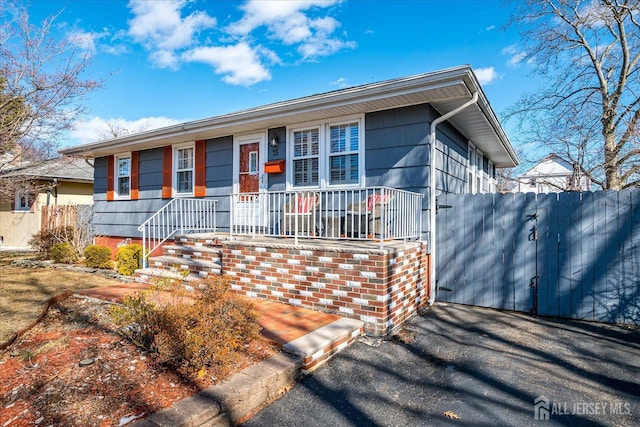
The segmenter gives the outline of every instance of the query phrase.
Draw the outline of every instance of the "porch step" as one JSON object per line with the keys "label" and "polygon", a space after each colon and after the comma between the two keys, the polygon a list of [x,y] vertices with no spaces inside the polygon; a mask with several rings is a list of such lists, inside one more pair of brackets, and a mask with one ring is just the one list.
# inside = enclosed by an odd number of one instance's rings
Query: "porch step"
{"label": "porch step", "polygon": [[164,256],[169,256],[179,258],[205,260],[219,263],[221,258],[221,250],[205,246],[199,246],[184,244],[178,245],[167,245],[163,246],[162,251]]}
{"label": "porch step", "polygon": [[287,343],[283,346],[283,350],[294,355],[299,356],[302,360],[302,373],[307,374],[313,371],[330,359],[334,355],[350,345],[363,333],[364,327],[364,322],[358,320],[347,318],[340,318],[340,319]]}
{"label": "porch step", "polygon": [[157,268],[172,271],[179,273],[182,270],[188,270],[192,273],[201,275],[206,277],[208,273],[221,274],[221,262],[219,258],[212,260],[208,260],[189,258],[178,256],[162,255],[164,256],[150,257],[148,262],[149,268]]}
{"label": "porch step", "polygon": [[158,268],[145,268],[135,270],[134,275],[134,281],[141,283],[153,283],[155,279],[171,279],[189,281],[187,282],[202,280],[204,277],[197,274],[191,273],[189,275],[185,276],[177,272]]}

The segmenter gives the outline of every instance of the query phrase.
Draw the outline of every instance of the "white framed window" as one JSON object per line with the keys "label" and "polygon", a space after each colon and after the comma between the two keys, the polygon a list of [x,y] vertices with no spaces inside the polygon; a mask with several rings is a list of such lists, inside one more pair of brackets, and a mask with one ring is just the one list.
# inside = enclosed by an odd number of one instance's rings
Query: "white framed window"
{"label": "white framed window", "polygon": [[288,186],[293,187],[331,187],[364,185],[364,158],[363,117],[359,116],[340,121],[308,124],[289,129],[290,140],[291,140],[289,156],[291,167],[286,169],[291,170],[288,176]]}
{"label": "white framed window", "polygon": [[31,206],[30,205],[30,197],[29,193],[18,193],[15,197],[15,205],[14,210],[17,211],[30,211]]}
{"label": "white framed window", "polygon": [[476,150],[476,189],[475,193],[480,194],[478,193],[483,193],[483,177],[484,173],[483,164],[483,154],[480,150]]}
{"label": "white framed window", "polygon": [[358,184],[360,176],[359,163],[360,127],[358,121],[349,123],[334,125],[328,125],[329,131],[328,177],[330,185]]}
{"label": "white framed window", "polygon": [[194,177],[194,158],[195,148],[194,144],[191,144],[174,147],[174,175],[173,179],[175,192],[175,195],[180,196],[189,196],[193,195]]}
{"label": "white framed window", "polygon": [[293,186],[297,187],[302,186],[319,186],[319,155],[320,127],[311,127],[313,128],[302,129],[293,131],[293,154],[292,158],[293,164]]}
{"label": "white framed window", "polygon": [[130,154],[122,154],[115,157],[114,165],[115,169],[114,177],[115,181],[114,185],[116,197],[121,198],[130,198],[131,156]]}
{"label": "white framed window", "polygon": [[495,166],[492,161],[488,160],[489,168],[489,192],[494,193],[496,192],[496,175]]}
{"label": "white framed window", "polygon": [[467,171],[467,190],[469,194],[475,194],[475,187],[476,165],[476,153],[475,155],[476,150],[475,146],[470,140],[468,144]]}

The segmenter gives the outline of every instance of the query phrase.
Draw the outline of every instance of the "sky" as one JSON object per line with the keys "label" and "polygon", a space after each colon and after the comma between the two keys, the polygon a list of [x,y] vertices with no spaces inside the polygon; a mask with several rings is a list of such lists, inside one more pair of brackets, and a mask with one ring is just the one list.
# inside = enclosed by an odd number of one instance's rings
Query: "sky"
{"label": "sky", "polygon": [[[468,64],[473,68],[496,114],[503,121],[505,111],[526,92],[534,89],[516,31],[503,29],[511,13],[500,0],[387,0],[283,1],[249,0],[244,1],[182,0],[31,0],[27,7],[32,23],[36,24],[49,15],[60,12],[51,34],[56,37],[68,37],[92,53],[93,60],[84,77],[104,80],[103,87],[91,93],[84,102],[88,113],[60,143],[62,148],[104,139],[109,123],[118,128],[134,132],[205,118],[322,92]],[[520,142],[513,124],[502,122],[514,146]]]}

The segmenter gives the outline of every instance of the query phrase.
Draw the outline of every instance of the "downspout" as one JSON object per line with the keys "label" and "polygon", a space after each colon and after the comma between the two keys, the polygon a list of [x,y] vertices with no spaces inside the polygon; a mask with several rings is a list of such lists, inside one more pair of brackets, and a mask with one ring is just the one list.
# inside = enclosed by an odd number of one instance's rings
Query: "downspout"
{"label": "downspout", "polygon": [[430,126],[430,132],[429,175],[429,186],[430,190],[429,205],[429,239],[428,241],[430,253],[429,272],[429,297],[428,304],[431,305],[435,302],[436,284],[436,212],[436,168],[435,164],[436,148],[436,126],[442,122],[447,120],[471,105],[476,104],[478,99],[478,92],[475,92],[470,100],[453,110],[433,120]]}

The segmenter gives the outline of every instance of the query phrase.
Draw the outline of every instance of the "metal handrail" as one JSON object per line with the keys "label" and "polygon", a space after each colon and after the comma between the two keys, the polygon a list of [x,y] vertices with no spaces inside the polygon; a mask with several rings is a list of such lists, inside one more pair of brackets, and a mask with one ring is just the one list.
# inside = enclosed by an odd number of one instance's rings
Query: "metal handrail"
{"label": "metal handrail", "polygon": [[257,193],[235,193],[231,195],[231,234],[256,236],[293,237],[297,245],[299,237],[309,238],[343,240],[372,240],[379,241],[382,247],[385,240],[397,240],[418,239],[422,237],[422,216],[423,194],[386,187],[360,187],[337,189],[304,189],[289,191],[261,192]]}
{"label": "metal handrail", "polygon": [[216,206],[218,200],[185,198],[174,198],[166,204],[137,228],[142,234],[143,262],[146,267],[146,259],[150,254],[178,231],[182,234],[194,232],[213,232],[217,231],[216,220]]}

